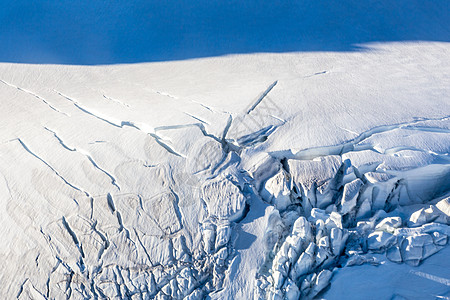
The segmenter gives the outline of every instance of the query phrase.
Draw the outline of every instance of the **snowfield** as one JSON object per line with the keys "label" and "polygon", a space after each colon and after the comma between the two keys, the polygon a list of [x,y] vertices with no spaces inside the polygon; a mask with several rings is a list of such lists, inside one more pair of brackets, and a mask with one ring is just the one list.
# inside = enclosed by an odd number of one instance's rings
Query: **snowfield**
{"label": "snowfield", "polygon": [[[299,13],[290,10],[290,2],[271,14],[271,6],[260,7],[257,2],[235,7],[192,5],[191,18],[185,17],[183,7],[170,0],[172,10],[146,23],[143,15],[126,14],[113,26],[107,22],[101,4],[76,6],[80,31],[64,30],[77,23],[69,17],[65,25],[64,4],[38,3],[34,9],[50,20],[30,27],[27,20],[36,18],[23,0],[16,10],[8,6],[0,15],[5,34],[0,37],[0,91],[0,299],[446,299],[450,299],[450,35],[448,2],[438,0],[419,9],[415,0],[408,4],[410,14],[397,14],[402,5],[369,3],[376,13],[367,18],[363,8],[348,0],[344,6],[332,5],[310,17],[324,2],[310,3]],[[152,8],[137,0],[133,12]],[[80,37],[92,25],[92,36]],[[121,10],[112,4],[113,13],[122,16]],[[180,18],[181,25],[171,22],[170,16]],[[243,29],[241,40],[232,38]],[[144,50],[156,43],[150,55]],[[22,42],[30,37],[30,48]],[[290,47],[279,49],[292,39]],[[136,28],[128,36],[127,28]]]}
{"label": "snowfield", "polygon": [[[346,294],[367,281],[380,283],[369,299],[400,297],[420,299],[425,295],[408,293],[408,281],[381,290],[383,284],[414,275],[417,285],[429,290],[425,297],[449,297],[450,267],[427,267],[428,260],[441,254],[441,263],[448,261],[450,202],[450,46],[438,43],[372,45],[366,52],[239,55],[177,62],[92,67],[76,66],[0,64],[1,124],[0,168],[2,257],[1,288],[3,297],[25,299],[145,298],[278,299],[341,298],[360,299],[362,291]],[[390,271],[375,273],[381,267]]]}

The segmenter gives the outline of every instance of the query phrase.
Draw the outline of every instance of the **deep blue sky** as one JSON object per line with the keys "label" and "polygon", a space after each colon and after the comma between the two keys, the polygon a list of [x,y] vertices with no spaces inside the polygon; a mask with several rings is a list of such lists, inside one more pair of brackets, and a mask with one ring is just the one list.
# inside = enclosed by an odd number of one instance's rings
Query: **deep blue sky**
{"label": "deep blue sky", "polygon": [[405,41],[439,41],[450,42],[450,0],[281,0],[277,1],[235,0],[224,1],[208,0],[172,0],[126,1],[74,0],[8,1],[0,0],[0,62],[78,64],[88,65],[176,60],[240,53],[308,51],[347,51],[358,50],[357,44],[372,42]]}

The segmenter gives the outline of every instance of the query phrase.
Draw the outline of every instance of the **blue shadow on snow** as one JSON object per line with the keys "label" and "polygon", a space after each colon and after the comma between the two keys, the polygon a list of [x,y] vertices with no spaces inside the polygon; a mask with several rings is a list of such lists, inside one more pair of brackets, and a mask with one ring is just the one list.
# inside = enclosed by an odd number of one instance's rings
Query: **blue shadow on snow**
{"label": "blue shadow on snow", "polygon": [[235,54],[266,52],[278,53],[304,51],[352,51],[360,49],[358,45],[370,42],[413,41],[433,41],[450,42],[450,0],[444,0],[255,0],[157,0],[115,1],[95,0],[91,1],[79,0],[1,1],[0,18],[0,62],[87,65],[167,61]]}

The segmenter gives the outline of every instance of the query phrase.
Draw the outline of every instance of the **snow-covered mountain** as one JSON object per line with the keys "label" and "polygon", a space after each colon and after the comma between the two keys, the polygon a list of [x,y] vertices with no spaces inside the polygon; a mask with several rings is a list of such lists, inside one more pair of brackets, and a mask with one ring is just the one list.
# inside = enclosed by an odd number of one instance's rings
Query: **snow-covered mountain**
{"label": "snow-covered mountain", "polygon": [[447,299],[450,295],[450,226],[450,13],[447,1],[381,1],[329,3],[306,1],[275,2],[261,7],[260,3],[179,2],[122,4],[80,3],[71,7],[64,1],[56,4],[46,1],[28,6],[26,1],[6,5],[0,14],[2,25],[0,62],[0,259],[0,296],[6,299],[310,299]]}

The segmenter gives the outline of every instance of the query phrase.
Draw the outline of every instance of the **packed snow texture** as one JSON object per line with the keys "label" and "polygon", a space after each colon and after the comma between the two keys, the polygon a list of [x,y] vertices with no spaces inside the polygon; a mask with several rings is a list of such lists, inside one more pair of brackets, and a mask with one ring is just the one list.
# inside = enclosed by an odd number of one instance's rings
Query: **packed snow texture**
{"label": "packed snow texture", "polygon": [[[366,51],[239,55],[173,62],[89,67],[81,66],[0,64],[0,232],[2,237],[0,283],[0,293],[4,299],[103,299],[265,299],[358,298],[364,279],[384,283],[415,275],[415,283],[430,293],[426,297],[450,298],[450,268],[431,267],[427,262],[438,256],[447,261],[450,229],[450,46],[445,43],[406,43],[366,44]],[[366,297],[411,298],[407,281]],[[342,285],[356,292],[347,294]]]}

